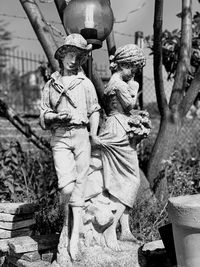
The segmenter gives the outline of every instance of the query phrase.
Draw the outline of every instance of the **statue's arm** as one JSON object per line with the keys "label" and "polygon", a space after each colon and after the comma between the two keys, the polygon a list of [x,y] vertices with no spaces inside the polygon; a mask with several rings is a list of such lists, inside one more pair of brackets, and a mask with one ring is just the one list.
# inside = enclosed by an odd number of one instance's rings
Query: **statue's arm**
{"label": "statue's arm", "polygon": [[51,80],[49,80],[45,85],[42,91],[41,105],[40,108],[40,124],[43,129],[48,129],[49,127],[49,121],[53,120],[55,115],[51,107],[50,98],[50,86]]}
{"label": "statue's arm", "polygon": [[58,123],[65,121],[65,122],[70,120],[71,119],[71,115],[65,111],[57,113],[52,107],[51,102],[50,92],[51,80],[45,84],[45,85],[42,92],[42,96],[40,112],[40,124],[43,129],[50,129],[53,124]]}
{"label": "statue's arm", "polygon": [[98,102],[98,100],[95,88],[91,81],[88,79],[86,79],[84,84],[85,86],[86,99],[87,111],[89,120],[90,128],[90,140],[92,145],[99,143],[97,135],[99,124],[99,118],[100,116],[99,111],[101,108]]}
{"label": "statue's arm", "polygon": [[133,82],[131,81],[130,81],[127,83],[126,83],[122,81],[116,85],[116,93],[119,100],[121,104],[127,112],[133,109],[136,103],[137,98],[137,94],[139,86],[136,85],[139,83],[135,82],[135,86],[133,86]]}

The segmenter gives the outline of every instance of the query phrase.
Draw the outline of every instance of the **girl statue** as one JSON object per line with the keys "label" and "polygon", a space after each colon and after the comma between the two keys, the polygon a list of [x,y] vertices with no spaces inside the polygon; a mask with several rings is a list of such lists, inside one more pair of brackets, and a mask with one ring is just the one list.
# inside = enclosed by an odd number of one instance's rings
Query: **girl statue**
{"label": "girl statue", "polygon": [[[133,110],[136,104],[139,85],[134,79],[136,72],[140,71],[145,65],[145,58],[142,50],[136,45],[132,44],[128,44],[117,49],[114,55],[111,59],[110,67],[113,74],[108,84],[105,89],[103,100],[106,108],[106,117],[100,128],[98,136],[92,139],[93,153],[86,189],[86,200],[85,219],[89,213],[93,218],[93,223],[99,224],[98,232],[102,232],[106,245],[115,251],[121,250],[117,240],[116,227],[119,220],[121,224],[121,240],[134,239],[129,228],[129,219],[128,210],[133,207],[140,184],[139,169],[136,147],[139,142],[149,134],[151,126],[147,111]],[[105,228],[101,223],[103,217]],[[97,230],[97,224],[93,227]],[[104,208],[99,207],[104,204]]]}

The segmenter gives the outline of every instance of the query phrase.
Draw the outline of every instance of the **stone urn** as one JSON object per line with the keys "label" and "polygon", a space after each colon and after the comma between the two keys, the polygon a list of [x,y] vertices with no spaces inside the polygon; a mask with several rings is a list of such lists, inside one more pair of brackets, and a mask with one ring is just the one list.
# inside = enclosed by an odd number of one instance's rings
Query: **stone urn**
{"label": "stone urn", "polygon": [[168,211],[169,217],[172,223],[173,233],[175,245],[177,264],[178,267],[200,267],[200,194],[196,194],[194,195],[190,195],[175,197],[170,198],[168,202]]}

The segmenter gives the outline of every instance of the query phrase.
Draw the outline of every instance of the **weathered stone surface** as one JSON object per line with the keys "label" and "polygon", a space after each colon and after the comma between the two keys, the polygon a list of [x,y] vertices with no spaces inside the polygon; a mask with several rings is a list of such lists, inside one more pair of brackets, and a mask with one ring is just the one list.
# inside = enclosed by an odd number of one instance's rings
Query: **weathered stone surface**
{"label": "weathered stone surface", "polygon": [[21,267],[49,267],[52,265],[48,262],[40,260],[35,262],[31,262],[16,258],[12,257],[9,257],[8,260],[8,262],[13,264],[14,266]]}
{"label": "weathered stone surface", "polygon": [[10,203],[2,202],[4,203],[0,203],[0,213],[15,214],[27,214],[34,213],[36,209],[37,206],[35,204],[29,203]]}
{"label": "weathered stone surface", "polygon": [[29,229],[31,228],[21,228],[23,229],[12,230],[14,231],[10,230],[0,229],[0,239],[4,239],[11,238],[19,236],[30,236],[32,234],[32,230]]}
{"label": "weathered stone surface", "polygon": [[19,237],[10,239],[8,243],[11,250],[12,250],[16,253],[22,253],[34,251],[49,250],[57,247],[59,239],[59,235],[51,234],[53,235],[45,235],[29,237],[30,236]]}
{"label": "weathered stone surface", "polygon": [[153,251],[157,249],[165,249],[164,245],[162,241],[163,240],[156,240],[145,244],[144,245],[142,249],[144,251]]}
{"label": "weathered stone surface", "polygon": [[83,250],[82,255],[81,262],[76,264],[73,264],[73,267],[126,267],[139,267],[138,260],[138,253],[137,253],[139,246],[138,244],[131,242],[122,242],[118,241],[122,249],[122,251],[121,252],[117,251],[117,252],[113,251],[107,247],[103,248],[99,246],[94,247],[86,248]]}
{"label": "weathered stone surface", "polygon": [[[136,244],[132,242],[121,242],[119,241],[122,250],[121,252],[117,252],[113,251],[107,247],[103,248],[101,246],[89,247],[81,246],[82,248],[81,257],[81,261],[79,262],[75,262],[71,265],[69,266],[78,267],[139,267],[138,260],[138,251],[139,245]],[[56,263],[56,262],[57,261],[53,262],[52,266],[57,267],[65,267],[69,265],[62,265],[62,266]]]}
{"label": "weathered stone surface", "polygon": [[45,261],[50,262],[50,263],[56,258],[56,254],[57,250],[53,250],[55,251],[51,251],[42,253],[42,260]]}
{"label": "weathered stone surface", "polygon": [[35,224],[36,223],[35,219],[30,219],[26,220],[13,222],[6,222],[0,221],[0,229],[14,230],[22,228],[25,228]]}
{"label": "weathered stone surface", "polygon": [[18,214],[14,214],[0,213],[0,221],[6,222],[10,222],[19,221],[30,219],[34,217],[34,214],[33,213],[29,214],[21,214],[23,215]]}
{"label": "weathered stone surface", "polygon": [[15,253],[11,250],[9,254],[12,257],[27,261],[32,262],[36,261],[41,260],[41,256],[39,252],[37,251],[30,252],[24,253]]}
{"label": "weathered stone surface", "polygon": [[9,239],[2,239],[4,240],[0,240],[0,252],[4,253],[8,252],[9,248],[8,243]]}

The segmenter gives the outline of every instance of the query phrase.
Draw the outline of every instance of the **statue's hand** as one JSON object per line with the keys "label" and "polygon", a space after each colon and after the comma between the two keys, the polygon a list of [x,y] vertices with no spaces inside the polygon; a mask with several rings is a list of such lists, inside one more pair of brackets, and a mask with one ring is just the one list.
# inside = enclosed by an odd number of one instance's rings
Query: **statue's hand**
{"label": "statue's hand", "polygon": [[97,135],[90,135],[90,140],[92,148],[93,147],[100,147],[101,144],[100,139]]}
{"label": "statue's hand", "polygon": [[67,111],[64,111],[60,112],[56,114],[56,118],[54,118],[58,121],[64,122],[69,121],[70,121],[72,117],[70,113]]}

